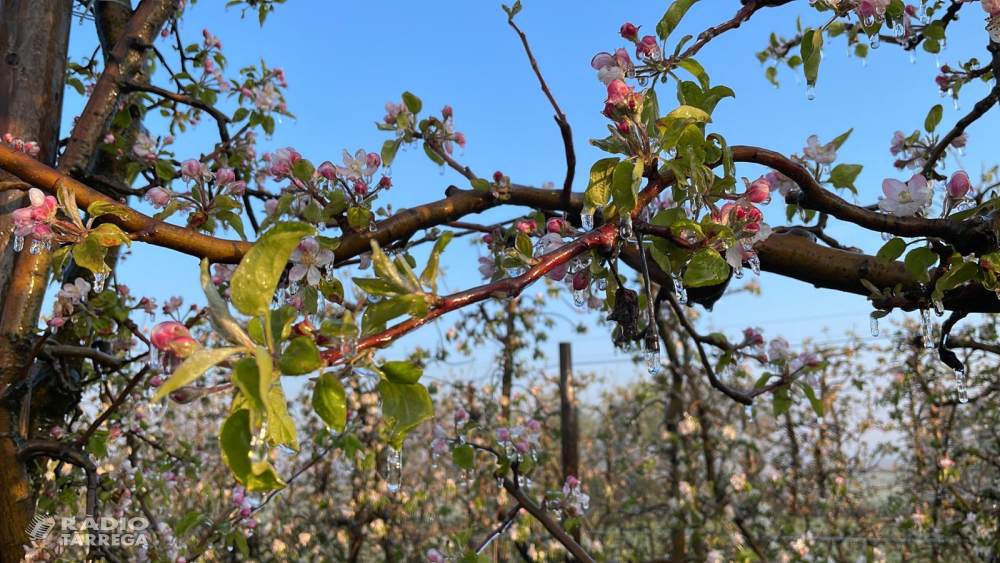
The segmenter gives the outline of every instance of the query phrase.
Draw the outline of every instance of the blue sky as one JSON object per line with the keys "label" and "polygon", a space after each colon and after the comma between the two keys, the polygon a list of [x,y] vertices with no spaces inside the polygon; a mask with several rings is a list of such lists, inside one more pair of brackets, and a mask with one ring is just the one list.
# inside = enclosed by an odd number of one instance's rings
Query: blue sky
{"label": "blue sky", "polygon": [[[423,98],[425,111],[438,112],[445,103],[454,107],[457,129],[465,133],[469,144],[461,160],[482,177],[500,169],[518,183],[537,185],[549,180],[561,184],[565,166],[559,133],[518,40],[498,2],[291,2],[278,8],[261,30],[253,13],[244,19],[221,3],[203,0],[190,9],[181,29],[186,43],[200,41],[202,27],[220,37],[232,71],[263,60],[285,69],[290,87],[285,97],[297,120],[283,119],[272,139],[261,141],[260,151],[292,146],[315,163],[338,160],[342,149],[378,150],[388,134],[375,130],[386,100],[398,101],[405,89]],[[887,44],[870,54],[867,65],[848,55],[843,36],[826,46],[815,100],[807,101],[804,87],[786,67],[779,72],[780,88],[771,87],[753,53],[765,47],[770,32],[792,36],[800,13],[806,26],[825,22],[803,2],[762,11],[743,26],[714,40],[697,57],[716,83],[732,87],[738,97],[720,102],[712,128],[733,144],[754,144],[786,153],[800,151],[810,133],[826,142],[853,126],[855,132],[839,153],[839,162],[864,164],[858,183],[862,203],[874,203],[884,177],[909,178],[893,168],[888,146],[896,128],[909,133],[921,126],[930,106],[944,103],[943,128],[949,128],[963,113],[938,96],[934,80],[937,70],[932,56],[921,51],[911,66],[908,53]],[[593,54],[625,45],[617,30],[627,19],[651,33],[668,2],[613,3],[588,1],[558,2],[527,1],[518,18],[551,89],[572,125],[579,163],[574,188],[584,190],[590,163],[605,156],[586,139],[606,136],[606,120],[600,113],[606,93],[589,64]],[[862,297],[818,290],[799,282],[765,274],[760,279],[764,296],[737,295],[722,300],[704,322],[732,334],[749,325],[763,326],[767,337],[782,335],[792,342],[839,339],[850,329],[867,336],[869,307]],[[196,260],[140,244],[121,268],[120,277],[135,293],[163,299],[176,293],[202,304]],[[569,334],[569,323],[557,319],[557,329],[546,345],[550,365],[558,362],[557,342],[573,339],[576,364],[618,381],[640,372],[612,349],[606,328],[596,326],[597,314],[583,315],[568,302],[553,309],[564,316],[593,325],[587,336]],[[442,176],[419,148],[400,154],[393,166],[394,187],[387,198],[397,209],[441,198],[449,183],[468,188],[466,180],[449,169]],[[988,57],[980,9],[973,3],[951,27],[944,62]],[[444,289],[454,291],[480,284],[474,261],[481,251],[460,238],[448,254]],[[736,0],[712,0],[696,4],[673,37],[697,33],[728,18],[740,5]],[[974,179],[990,145],[984,140],[1000,124],[993,114],[970,127],[969,154],[963,159]],[[179,139],[176,148],[180,159],[207,152],[216,132],[206,121],[196,133]],[[830,233],[873,254],[882,243],[878,235],[835,223]],[[487,354],[477,354],[474,362],[456,367],[441,366],[435,376],[487,377],[494,366]],[[440,331],[430,328],[402,340],[385,353],[396,358],[414,345],[434,347]],[[77,59],[96,44],[90,21],[73,28],[71,51]],[[967,111],[988,89],[984,83],[965,87],[961,106]],[[784,207],[776,200],[764,212],[771,225],[784,224]],[[673,83],[658,86],[661,109],[669,111],[673,98]],[[64,116],[68,125],[83,103],[71,92]],[[492,210],[480,219],[489,222],[515,217],[513,209]],[[744,164],[737,175],[755,178],[765,170]],[[444,331],[454,319],[446,316],[439,324]],[[171,47],[161,41],[160,47],[170,58]]]}

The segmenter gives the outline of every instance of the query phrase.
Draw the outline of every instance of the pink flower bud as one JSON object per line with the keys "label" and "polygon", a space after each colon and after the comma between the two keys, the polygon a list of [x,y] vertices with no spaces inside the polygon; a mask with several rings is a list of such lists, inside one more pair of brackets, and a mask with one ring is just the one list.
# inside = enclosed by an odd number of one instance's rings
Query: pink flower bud
{"label": "pink flower bud", "polygon": [[215,177],[217,184],[222,185],[227,185],[235,181],[235,175],[234,171],[230,168],[221,168],[215,173]]}
{"label": "pink flower bud", "polygon": [[152,377],[150,381],[150,386],[154,387],[158,387],[162,385],[163,383],[163,379],[161,376],[157,375],[157,376]]}
{"label": "pink flower bud", "polygon": [[769,197],[770,183],[765,178],[761,177],[753,182],[748,188],[745,195],[746,198],[753,203],[764,203]]}
{"label": "pink flower bud", "polygon": [[505,427],[501,427],[496,430],[496,436],[498,441],[502,443],[506,442],[510,440],[510,434],[509,429]]}
{"label": "pink flower bud", "polygon": [[234,488],[232,496],[232,501],[234,505],[242,505],[244,500],[245,488],[242,486],[238,486]]}
{"label": "pink flower bud", "polygon": [[516,230],[522,233],[528,233],[532,231],[532,226],[530,221],[523,221],[523,220],[515,223]]}
{"label": "pink flower bud", "polygon": [[964,171],[956,171],[948,181],[946,187],[948,196],[954,199],[961,199],[969,192],[972,186],[968,173]]}
{"label": "pink flower bud", "polygon": [[494,182],[498,183],[498,184],[502,182],[504,177],[503,173],[501,171],[498,171],[494,172],[493,177]]}
{"label": "pink flower bud", "polygon": [[368,186],[364,181],[359,181],[354,184],[354,189],[355,193],[362,196],[367,195],[368,191]]}
{"label": "pink flower bud", "polygon": [[654,57],[659,55],[660,50],[655,37],[651,35],[644,36],[637,44],[636,51],[636,57]]}
{"label": "pink flower bud", "polygon": [[610,82],[607,87],[608,96],[606,102],[616,106],[627,101],[632,91],[622,80],[617,79]]}
{"label": "pink flower bud", "polygon": [[620,31],[621,36],[625,39],[631,41],[635,41],[637,38],[638,28],[631,23],[627,22],[621,26]]}
{"label": "pink flower bud", "polygon": [[367,154],[366,163],[368,168],[378,168],[381,164],[381,159],[378,153],[371,152]]}
{"label": "pink flower bud", "polygon": [[614,115],[615,106],[610,103],[606,103],[605,107],[601,114],[610,119],[613,119]]}
{"label": "pink flower bud", "polygon": [[171,193],[161,187],[155,187],[148,190],[145,195],[145,199],[151,203],[156,208],[163,208],[168,204],[171,198]]}
{"label": "pink flower bud", "polygon": [[760,222],[763,218],[762,214],[759,208],[751,206],[750,209],[746,210],[746,216],[748,221],[755,222]]}
{"label": "pink flower bud", "polygon": [[328,180],[333,180],[336,176],[336,168],[331,162],[327,161],[321,164],[317,170],[318,173],[323,177]]}
{"label": "pink flower bud", "polygon": [[265,202],[264,206],[265,212],[268,216],[272,215],[276,212],[279,203],[279,199],[270,199]]}
{"label": "pink flower bud", "polygon": [[573,287],[574,291],[581,291],[585,289],[589,284],[589,278],[588,274],[586,270],[579,270],[574,276],[572,282]]}
{"label": "pink flower bud", "polygon": [[15,138],[10,132],[4,134],[2,138],[4,142],[4,143],[9,145],[13,143]]}
{"label": "pink flower bud", "polygon": [[228,189],[231,194],[236,196],[241,197],[245,194],[246,187],[246,183],[243,181],[237,181],[230,184]]}
{"label": "pink flower bud", "polygon": [[164,138],[163,143],[165,145],[169,145],[173,143],[174,141],[174,137],[169,135]]}
{"label": "pink flower bud", "polygon": [[548,233],[562,234],[567,231],[568,224],[565,219],[556,217],[557,218],[552,218],[547,221],[546,227]]}
{"label": "pink flower bud", "polygon": [[490,245],[492,244],[494,240],[492,235],[490,234],[485,234],[482,238],[482,240],[485,244]]}
{"label": "pink flower bud", "polygon": [[116,139],[113,133],[109,132],[105,134],[103,138],[103,142],[107,144],[112,144],[114,143]]}
{"label": "pink flower bud", "polygon": [[540,432],[542,427],[540,421],[533,419],[527,422],[526,425],[529,430],[533,432]]}
{"label": "pink flower bud", "polygon": [[61,438],[64,434],[64,430],[59,426],[53,426],[51,430],[50,429],[50,433],[54,438],[58,439]]}
{"label": "pink flower bud", "polygon": [[519,442],[514,445],[518,453],[527,453],[530,449],[530,444],[527,442]]}
{"label": "pink flower bud", "polygon": [[575,489],[579,486],[580,482],[575,476],[567,476],[565,484],[571,489]]}
{"label": "pink flower bud", "polygon": [[382,176],[379,181],[378,187],[384,189],[390,189],[392,185],[391,179],[387,176]]}
{"label": "pink flower bud", "polygon": [[442,110],[442,116],[444,119],[448,119],[453,117],[453,110],[451,106],[447,105],[445,105]]}
{"label": "pink flower bud", "polygon": [[184,161],[181,166],[182,176],[184,180],[189,180],[200,176],[203,168],[201,162],[192,158]]}
{"label": "pink flower bud", "polygon": [[626,121],[622,121],[617,124],[617,128],[619,132],[623,135],[628,135],[630,132],[630,124]]}
{"label": "pink flower bud", "polygon": [[468,419],[468,412],[464,409],[460,409],[455,415],[455,419],[456,423],[461,423]]}

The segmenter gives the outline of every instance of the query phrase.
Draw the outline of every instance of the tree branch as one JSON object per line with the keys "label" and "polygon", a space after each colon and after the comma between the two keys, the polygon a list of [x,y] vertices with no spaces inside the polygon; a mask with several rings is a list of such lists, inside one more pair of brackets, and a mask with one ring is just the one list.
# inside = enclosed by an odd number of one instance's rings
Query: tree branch
{"label": "tree branch", "polygon": [[537,505],[529,499],[515,482],[508,478],[504,478],[503,483],[504,489],[508,491],[528,513],[532,515],[558,541],[579,561],[586,563],[595,563],[595,561],[565,530]]}

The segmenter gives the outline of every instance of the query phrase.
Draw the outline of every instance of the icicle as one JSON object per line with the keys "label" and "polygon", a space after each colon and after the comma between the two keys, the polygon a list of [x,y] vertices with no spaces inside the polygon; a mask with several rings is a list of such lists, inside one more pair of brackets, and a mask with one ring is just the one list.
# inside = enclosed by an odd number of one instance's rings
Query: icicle
{"label": "icicle", "polygon": [[35,255],[40,254],[42,246],[40,241],[37,239],[32,239],[31,245],[29,249],[30,254]]}
{"label": "icicle", "polygon": [[737,279],[741,279],[744,277],[744,273],[742,265],[739,266],[735,268],[734,269],[734,277]]}
{"label": "icicle", "polygon": [[753,423],[755,420],[755,413],[756,409],[755,400],[750,404],[744,406],[744,413],[747,419],[747,423]]}
{"label": "icicle", "polygon": [[902,39],[905,35],[905,27],[902,22],[896,22],[893,28],[894,36],[898,39]]}
{"label": "icicle", "polygon": [[396,492],[401,488],[402,468],[402,452],[391,446],[387,447],[386,462],[386,477],[387,487],[390,492]]}
{"label": "icicle", "polygon": [[584,230],[588,231],[593,230],[594,226],[594,211],[587,211],[581,214],[581,223]]}
{"label": "icicle", "polygon": [[632,219],[630,213],[621,218],[619,226],[619,233],[622,239],[626,240],[632,237],[633,233],[633,224]]}
{"label": "icicle", "polygon": [[816,96],[816,92],[815,85],[809,84],[806,89],[806,96],[807,100],[814,100]]}
{"label": "icicle", "polygon": [[943,316],[945,311],[943,302],[940,300],[934,300],[933,305],[935,312],[935,314],[939,317]]}
{"label": "icicle", "polygon": [[48,251],[52,249],[52,243],[50,239],[46,239],[43,243],[43,248]]}
{"label": "icicle", "polygon": [[287,288],[287,292],[289,296],[290,297],[297,293],[299,291],[299,287],[297,283],[295,282],[289,282]]}
{"label": "icicle", "polygon": [[959,155],[959,156],[964,157],[966,156],[967,152],[965,147],[958,147],[957,151]]}
{"label": "icicle", "polygon": [[910,53],[910,63],[912,64],[916,64],[916,55],[915,51],[911,50]]}
{"label": "icicle", "polygon": [[939,55],[935,52],[934,57],[936,68],[940,69],[942,64]]}
{"label": "icicle", "polygon": [[889,233],[883,232],[881,235],[882,240],[887,242],[893,238],[893,235]]}
{"label": "icicle", "polygon": [[608,281],[606,278],[599,278],[597,281],[597,286],[600,291],[604,291],[607,289]]}
{"label": "icicle", "polygon": [[23,249],[24,245],[24,237],[20,236],[14,236],[13,248],[15,252],[19,252]]}
{"label": "icicle", "polygon": [[98,272],[94,274],[94,278],[93,291],[96,293],[100,293],[104,291],[106,281],[109,274],[102,272]]}
{"label": "icicle", "polygon": [[761,272],[760,265],[760,261],[759,257],[755,254],[749,258],[748,263],[752,271],[755,275],[759,276]]}
{"label": "icicle", "polygon": [[333,259],[330,260],[332,261],[325,266],[325,279],[328,283],[332,283],[335,278],[335,269],[333,263]]}
{"label": "icicle", "polygon": [[960,103],[958,98],[957,96],[953,98],[953,104],[954,108],[956,111],[960,110]]}
{"label": "icicle", "polygon": [[877,32],[872,34],[869,38],[869,45],[871,49],[878,49],[880,46],[880,37]]}
{"label": "icicle", "polygon": [[586,299],[584,297],[583,290],[575,290],[573,293],[574,302],[575,306],[580,307],[584,307],[586,303]]}
{"label": "icicle", "polygon": [[686,290],[682,281],[678,278],[674,278],[674,288],[677,295],[678,302],[681,304],[686,304],[688,299]]}
{"label": "icicle", "polygon": [[656,376],[660,372],[661,366],[659,349],[655,350],[647,350],[645,353],[645,360],[647,369],[650,375]]}
{"label": "icicle", "polygon": [[871,335],[874,337],[878,337],[880,334],[879,322],[877,317],[871,315],[870,319],[870,323]]}
{"label": "icicle", "polygon": [[958,386],[958,394],[959,402],[963,404],[967,404],[969,400],[967,388],[965,382],[965,370],[963,369],[956,370],[956,374]]}
{"label": "icicle", "polygon": [[932,322],[930,318],[930,309],[920,309],[921,323],[922,344],[925,349],[930,349],[934,348],[934,344],[932,330]]}
{"label": "icicle", "polygon": [[151,370],[159,369],[159,351],[154,345],[149,347],[147,362],[150,369]]}

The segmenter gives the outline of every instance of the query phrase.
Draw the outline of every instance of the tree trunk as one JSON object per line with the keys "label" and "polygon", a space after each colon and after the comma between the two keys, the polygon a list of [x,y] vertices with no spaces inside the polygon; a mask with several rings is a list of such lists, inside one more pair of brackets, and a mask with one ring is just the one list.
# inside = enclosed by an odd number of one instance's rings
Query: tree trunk
{"label": "tree trunk", "polygon": [[[54,165],[58,146],[70,26],[72,15],[72,0],[0,0],[0,134],[8,132],[23,139],[38,142],[40,147],[39,160],[47,165]],[[34,500],[26,467],[17,460],[15,438],[17,425],[10,405],[0,404],[0,563],[15,563],[24,557],[23,545],[28,541],[25,531],[33,514]],[[15,259],[27,261],[34,259],[28,252],[15,254],[12,247],[13,222],[10,212],[27,204],[26,193],[16,190],[0,192],[0,312],[15,304],[31,306],[31,300],[11,299],[10,284],[15,267]],[[13,331],[0,334],[0,357],[9,359],[0,370],[0,394],[21,376],[30,351],[29,332],[35,328],[34,324],[12,322]],[[36,289],[34,299],[40,302],[44,292],[45,277],[32,276],[31,282]]]}

